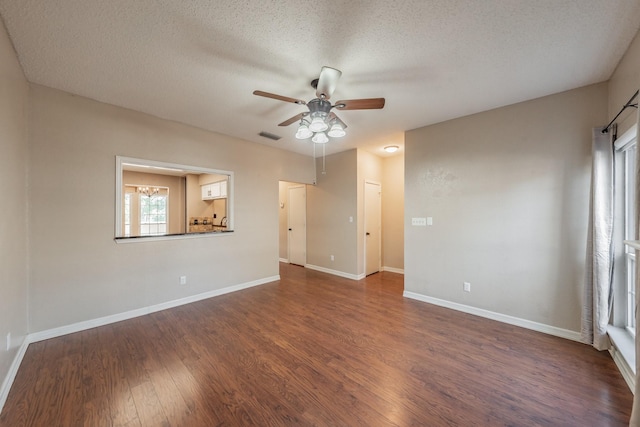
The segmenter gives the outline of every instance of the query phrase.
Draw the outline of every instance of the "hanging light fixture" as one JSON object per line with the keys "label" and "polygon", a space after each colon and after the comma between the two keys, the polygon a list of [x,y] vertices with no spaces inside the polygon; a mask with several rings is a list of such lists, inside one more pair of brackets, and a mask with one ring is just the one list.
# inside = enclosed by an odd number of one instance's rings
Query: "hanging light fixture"
{"label": "hanging light fixture", "polygon": [[295,136],[298,140],[312,138],[314,142],[324,143],[328,142],[328,138],[339,138],[345,136],[347,126],[332,110],[338,111],[382,109],[385,104],[385,98],[369,98],[342,100],[332,103],[330,99],[336,88],[337,82],[342,74],[340,70],[330,67],[324,66],[321,70],[319,77],[311,80],[310,85],[314,89],[316,98],[307,102],[303,100],[257,90],[253,92],[254,95],[306,106],[309,111],[302,112],[282,122],[278,126],[288,126],[301,120]]}
{"label": "hanging light fixture", "polygon": [[313,134],[313,133],[309,128],[304,120],[302,120],[295,135],[296,139],[306,139],[314,135]]}
{"label": "hanging light fixture", "polygon": [[329,117],[330,121],[326,119],[324,114],[316,114],[310,123],[306,119],[302,119],[295,135],[296,139],[307,139],[311,137],[313,142],[320,143],[326,143],[329,141],[328,137],[337,138],[345,136],[346,132],[342,123],[334,117]]}
{"label": "hanging light fixture", "polygon": [[315,115],[317,116],[313,117],[311,122],[309,126],[309,130],[315,133],[319,132],[323,132],[327,130],[328,129],[328,125],[325,121],[320,115]]}
{"label": "hanging light fixture", "polygon": [[[296,139],[306,139],[311,138],[314,143],[324,144],[329,142],[329,137],[334,138],[342,137],[346,135],[345,129],[346,125],[334,114],[330,112],[333,107],[327,100],[321,99],[314,99],[307,104],[310,111],[309,113],[301,114],[301,118],[299,126],[295,135]],[[288,122],[283,123],[288,124]]]}
{"label": "hanging light fixture", "polygon": [[342,137],[346,135],[346,133],[344,129],[340,123],[336,122],[334,122],[331,127],[328,133],[328,136],[333,137]]}
{"label": "hanging light fixture", "polygon": [[145,196],[150,197],[159,193],[159,188],[139,187],[137,187],[137,192]]}
{"label": "hanging light fixture", "polygon": [[327,136],[324,132],[318,132],[313,136],[312,141],[315,143],[324,144],[328,142],[329,140]]}

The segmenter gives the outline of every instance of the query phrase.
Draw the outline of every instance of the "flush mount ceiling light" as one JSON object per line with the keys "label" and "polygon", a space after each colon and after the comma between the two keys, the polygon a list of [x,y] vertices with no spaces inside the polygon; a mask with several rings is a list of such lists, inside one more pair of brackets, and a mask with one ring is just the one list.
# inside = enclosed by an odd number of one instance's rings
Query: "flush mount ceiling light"
{"label": "flush mount ceiling light", "polygon": [[388,146],[384,147],[384,151],[388,153],[393,153],[397,151],[398,151],[399,147],[395,145],[391,145],[393,146]]}
{"label": "flush mount ceiling light", "polygon": [[307,106],[309,111],[301,113],[279,124],[279,126],[287,126],[300,120],[300,124],[295,135],[297,139],[305,139],[312,138],[312,142],[323,144],[329,141],[329,137],[334,138],[339,138],[346,135],[346,124],[330,110],[335,108],[341,110],[383,109],[385,102],[384,98],[355,99],[338,101],[333,106],[329,100],[335,89],[342,71],[329,67],[322,67],[319,78],[311,81],[311,85],[316,91],[316,98],[308,102],[301,100],[262,91],[254,91],[253,94],[278,100]]}

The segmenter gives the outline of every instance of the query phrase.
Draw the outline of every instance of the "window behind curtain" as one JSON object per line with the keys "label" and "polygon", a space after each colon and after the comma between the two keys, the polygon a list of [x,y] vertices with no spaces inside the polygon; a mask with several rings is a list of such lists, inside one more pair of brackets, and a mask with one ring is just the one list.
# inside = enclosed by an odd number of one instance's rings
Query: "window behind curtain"
{"label": "window behind curtain", "polygon": [[[636,196],[636,169],[637,139],[635,136],[616,143],[616,166],[623,169],[617,173],[616,191],[620,194],[619,203],[616,207],[622,213],[618,217],[623,224],[619,223],[615,226],[622,226],[624,240],[635,240],[636,226],[635,214]],[[624,311],[625,327],[628,332],[635,336],[636,323],[635,314],[636,310],[635,287],[635,278],[636,264],[635,249],[624,244],[624,260],[618,259],[624,266],[624,280],[616,286],[625,291],[616,294],[625,298],[614,302],[614,309]]]}

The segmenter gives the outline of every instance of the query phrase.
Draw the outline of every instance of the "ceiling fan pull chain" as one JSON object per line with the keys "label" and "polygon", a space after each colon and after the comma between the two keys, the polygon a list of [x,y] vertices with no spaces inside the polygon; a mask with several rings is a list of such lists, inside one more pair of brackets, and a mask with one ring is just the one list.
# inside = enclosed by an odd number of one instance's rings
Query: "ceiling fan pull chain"
{"label": "ceiling fan pull chain", "polygon": [[325,175],[326,175],[325,164],[325,156],[326,144],[322,144],[323,156],[323,167],[322,174]]}

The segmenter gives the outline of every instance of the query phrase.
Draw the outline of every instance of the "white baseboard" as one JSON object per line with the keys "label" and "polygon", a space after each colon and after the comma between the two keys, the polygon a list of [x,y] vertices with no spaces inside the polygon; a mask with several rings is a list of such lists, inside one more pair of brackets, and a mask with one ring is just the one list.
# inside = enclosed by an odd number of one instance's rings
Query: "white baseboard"
{"label": "white baseboard", "polygon": [[636,379],[634,374],[631,368],[628,364],[626,360],[622,355],[620,351],[618,351],[616,347],[612,346],[609,350],[609,352],[617,367],[630,389],[633,395],[635,392],[635,385]]}
{"label": "white baseboard", "polygon": [[364,278],[366,274],[354,275],[356,274],[347,273],[318,266],[309,264],[306,264],[305,267],[314,270],[319,271],[330,274],[349,279],[354,280],[360,280]]}
{"label": "white baseboard", "polygon": [[471,314],[509,324],[563,338],[579,342],[581,342],[581,337],[579,332],[564,329],[536,322],[482,309],[453,302],[432,297],[408,291],[404,291],[403,296],[409,298]]}
{"label": "white baseboard", "polygon": [[29,343],[28,336],[24,338],[24,339],[22,344],[17,352],[6,376],[0,387],[0,414],[7,399],[9,392],[17,374],[20,365],[26,352]]}
{"label": "white baseboard", "polygon": [[0,414],[8,395],[28,346],[31,343],[53,338],[133,318],[202,300],[280,280],[280,276],[278,275],[223,288],[175,300],[121,313],[80,322],[60,327],[29,334],[25,337],[23,342],[0,388]]}
{"label": "white baseboard", "polygon": [[285,263],[289,263],[289,260],[285,258],[279,258],[279,262]]}
{"label": "white baseboard", "polygon": [[635,339],[625,328],[608,325],[607,332],[611,344],[609,351],[618,369],[633,393],[635,393],[636,373],[636,358]]}
{"label": "white baseboard", "polygon": [[221,295],[279,280],[281,276],[277,275],[245,283],[211,291],[138,309],[94,319],[76,323],[69,325],[29,334],[30,342],[36,342],[105,325],[141,316],[155,312],[179,306]]}
{"label": "white baseboard", "polygon": [[382,269],[384,271],[392,272],[393,273],[404,274],[404,269],[395,268],[393,267],[383,266]]}

